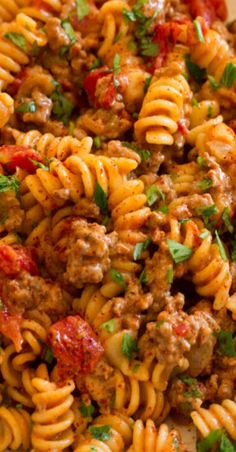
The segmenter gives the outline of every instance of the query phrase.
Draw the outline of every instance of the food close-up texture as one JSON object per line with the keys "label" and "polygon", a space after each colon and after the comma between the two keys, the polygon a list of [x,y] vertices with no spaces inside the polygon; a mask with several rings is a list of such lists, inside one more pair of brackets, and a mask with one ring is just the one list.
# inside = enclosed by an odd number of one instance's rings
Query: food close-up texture
{"label": "food close-up texture", "polygon": [[[0,451],[39,452],[236,452],[236,20],[229,21],[224,0],[0,0]],[[190,446],[182,434],[182,424],[196,431],[196,439]]]}

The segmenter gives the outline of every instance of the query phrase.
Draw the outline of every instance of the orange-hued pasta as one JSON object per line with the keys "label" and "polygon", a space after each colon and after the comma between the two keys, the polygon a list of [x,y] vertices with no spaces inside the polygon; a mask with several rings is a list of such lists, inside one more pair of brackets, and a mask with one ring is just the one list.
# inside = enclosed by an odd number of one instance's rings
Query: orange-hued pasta
{"label": "orange-hued pasta", "polygon": [[[235,446],[236,358],[236,120],[236,27],[233,20],[227,25],[224,1],[144,0],[0,0],[0,451],[40,452],[181,452],[233,450]],[[196,433],[196,439],[189,442],[175,421],[187,423]]]}

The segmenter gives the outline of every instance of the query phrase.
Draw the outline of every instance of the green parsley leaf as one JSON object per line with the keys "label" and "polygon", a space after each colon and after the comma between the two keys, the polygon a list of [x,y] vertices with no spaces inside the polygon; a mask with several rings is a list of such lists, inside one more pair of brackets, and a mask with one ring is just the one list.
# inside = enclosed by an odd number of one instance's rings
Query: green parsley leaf
{"label": "green parsley leaf", "polygon": [[96,58],[93,62],[89,68],[89,72],[90,71],[94,69],[98,68],[102,66],[102,61],[98,58]]}
{"label": "green parsley leaf", "polygon": [[208,177],[205,178],[201,180],[201,181],[197,183],[197,186],[200,188],[202,192],[205,192],[210,189],[213,185],[212,179]]}
{"label": "green parsley leaf", "polygon": [[114,269],[110,269],[110,273],[113,280],[114,281],[117,283],[125,290],[127,289],[126,283],[123,275],[118,270]]}
{"label": "green parsley leaf", "polygon": [[115,37],[114,39],[114,43],[118,42],[121,38],[123,35],[124,37],[124,33],[123,32],[119,32]]}
{"label": "green parsley leaf", "polygon": [[75,128],[75,123],[72,121],[70,121],[69,124],[68,135],[73,136]]}
{"label": "green parsley leaf", "polygon": [[159,199],[165,201],[165,194],[161,191],[163,190],[159,189],[156,185],[152,185],[147,189],[146,193],[147,197],[147,202],[149,206],[151,206]]}
{"label": "green parsley leaf", "polygon": [[189,221],[191,220],[188,218],[184,218],[177,221],[181,224],[184,224],[188,222]]}
{"label": "green parsley leaf", "polygon": [[47,362],[45,363],[52,364],[53,360],[54,360],[54,356],[51,348],[47,345],[46,345],[43,356],[43,359]]}
{"label": "green parsley leaf", "polygon": [[219,212],[217,208],[214,204],[206,207],[196,208],[196,214],[202,216],[205,225],[208,229],[212,230],[215,223],[215,221],[210,221],[211,216],[212,216]]}
{"label": "green parsley leaf", "polygon": [[118,75],[120,71],[120,55],[116,53],[113,60],[113,70],[115,75]]}
{"label": "green parsley leaf", "polygon": [[9,40],[18,47],[26,53],[28,52],[29,48],[28,49],[28,44],[26,38],[21,33],[13,32],[9,32],[5,34],[4,37]]}
{"label": "green parsley leaf", "polygon": [[212,449],[221,438],[223,432],[219,429],[218,429],[210,432],[210,433],[207,437],[202,440],[197,442],[197,452],[210,452]]}
{"label": "green parsley leaf", "polygon": [[174,283],[173,282],[174,273],[173,272],[173,267],[169,267],[167,270],[167,282],[170,284]]}
{"label": "green parsley leaf", "polygon": [[123,17],[125,18],[126,22],[131,21],[131,22],[135,22],[136,20],[136,16],[134,12],[132,11],[130,11],[124,8],[122,11]]}
{"label": "green parsley leaf", "polygon": [[236,348],[235,339],[233,336],[232,332],[222,330],[213,334],[215,335],[213,336],[217,337],[219,346],[218,353],[225,356],[231,357],[235,357],[236,355]]}
{"label": "green parsley leaf", "polygon": [[87,405],[83,403],[85,402],[81,401],[79,409],[83,417],[90,417],[94,414],[95,410],[94,406],[92,404],[88,405]]}
{"label": "green parsley leaf", "polygon": [[159,211],[165,214],[167,214],[169,211],[169,209],[167,205],[164,205],[162,206],[156,210],[158,212]]}
{"label": "green parsley leaf", "polygon": [[199,156],[198,155],[196,162],[197,160],[197,164],[201,167],[207,166],[207,162],[206,161],[203,157]]}
{"label": "green parsley leaf", "polygon": [[37,42],[38,41],[34,41],[31,49],[31,54],[33,57],[37,57],[39,55],[40,51],[40,47]]}
{"label": "green parsley leaf", "polygon": [[198,84],[202,84],[206,77],[206,70],[203,68],[192,62],[191,57],[189,54],[187,55],[185,55],[185,59],[186,65],[191,76]]}
{"label": "green parsley leaf", "polygon": [[163,320],[158,320],[160,321],[156,322],[156,328],[159,329],[161,325],[162,325],[166,322]]}
{"label": "green parsley leaf", "polygon": [[93,143],[96,148],[96,149],[100,149],[101,147],[102,142],[100,137],[99,136],[95,136],[93,139]]}
{"label": "green parsley leaf", "polygon": [[101,324],[101,328],[106,330],[107,332],[111,333],[111,334],[115,332],[116,328],[116,320],[114,319],[110,319],[110,320]]}
{"label": "green parsley leaf", "polygon": [[45,165],[40,162],[37,161],[33,159],[29,159],[34,165],[46,171],[49,171],[49,167]]}
{"label": "green parsley leaf", "polygon": [[76,0],[76,8],[78,20],[80,21],[89,14],[90,10],[90,8],[86,0]]}
{"label": "green parsley leaf", "polygon": [[61,25],[71,42],[71,44],[74,44],[77,40],[76,36],[75,31],[69,19],[68,18],[61,21]]}
{"label": "green parsley leaf", "polygon": [[216,91],[220,86],[220,85],[214,77],[210,75],[207,76],[207,77],[210,83],[210,85],[213,91]]}
{"label": "green parsley leaf", "polygon": [[15,111],[25,113],[35,113],[37,111],[37,107],[34,101],[29,101],[31,102],[23,103],[16,108],[15,107]]}
{"label": "green parsley leaf", "polygon": [[199,107],[199,103],[195,97],[193,97],[191,102],[192,106]]}
{"label": "green parsley leaf", "polygon": [[67,125],[72,112],[74,108],[74,106],[72,102],[66,97],[62,93],[60,88],[56,88],[56,90],[51,94],[51,98],[53,102],[53,110],[52,108],[53,113],[57,118],[57,119],[62,121],[64,125]]}
{"label": "green parsley leaf", "polygon": [[212,117],[213,109],[212,110],[212,105],[209,105],[208,108],[207,117],[210,118]]}
{"label": "green parsley leaf", "polygon": [[147,273],[146,268],[144,268],[141,273],[139,277],[139,280],[140,284],[148,284],[148,277]]}
{"label": "green parsley leaf", "polygon": [[137,373],[137,372],[141,365],[140,363],[136,363],[133,367],[132,369],[132,373]]}
{"label": "green parsley leaf", "polygon": [[204,239],[209,236],[209,231],[203,231],[203,232],[199,234],[199,238]]}
{"label": "green parsley leaf", "polygon": [[221,437],[220,446],[219,452],[236,452],[236,445],[235,441],[233,444],[229,439],[228,436],[223,432]]}
{"label": "green parsley leaf", "polygon": [[202,397],[202,392],[197,388],[192,388],[192,389],[188,391],[184,391],[183,394],[185,397],[190,398],[198,398]]}
{"label": "green parsley leaf", "polygon": [[4,304],[1,298],[0,299],[0,310],[1,312],[4,308]]}
{"label": "green parsley leaf", "polygon": [[176,264],[180,263],[190,258],[192,254],[192,249],[173,240],[167,240],[167,244],[169,249],[169,251],[173,259]]}
{"label": "green parsley leaf", "polygon": [[175,435],[172,440],[172,444],[177,452],[181,451],[180,450],[180,444],[178,439]]}
{"label": "green parsley leaf", "polygon": [[231,258],[233,262],[236,262],[236,240],[232,240],[231,243],[232,248],[231,253]]}
{"label": "green parsley leaf", "polygon": [[97,452],[97,448],[94,446],[90,446],[90,452]]}
{"label": "green parsley leaf", "polygon": [[148,89],[151,82],[152,77],[151,75],[147,77],[144,82],[144,93],[146,93]]}
{"label": "green parsley leaf", "polygon": [[23,407],[24,406],[20,403],[19,403],[15,405],[15,407],[17,410],[21,410]]}
{"label": "green parsley leaf", "polygon": [[154,57],[158,55],[159,51],[159,47],[157,43],[152,42],[150,38],[142,38],[141,41],[140,47],[141,55],[143,56],[150,57]]}
{"label": "green parsley leaf", "polygon": [[220,238],[217,230],[215,230],[216,242],[218,246],[221,257],[224,261],[227,261],[228,260],[227,257],[224,247]]}
{"label": "green parsley leaf", "polygon": [[90,426],[88,429],[94,439],[100,440],[105,442],[106,441],[111,437],[111,427],[110,425],[106,425],[98,426],[94,425],[96,426]]}
{"label": "green parsley leaf", "polygon": [[151,242],[151,239],[147,239],[143,242],[140,242],[135,245],[133,252],[133,257],[134,261],[140,259],[143,252],[143,251],[147,250],[148,247]]}
{"label": "green parsley leaf", "polygon": [[127,357],[128,360],[131,361],[133,353],[136,351],[137,351],[137,342],[130,334],[126,333],[123,336],[122,340],[121,349],[122,354]]}
{"label": "green parsley leaf", "polygon": [[230,212],[228,207],[225,207],[222,214],[222,220],[223,220],[226,227],[228,231],[232,234],[234,230],[234,227],[232,223],[231,224],[230,216]]}
{"label": "green parsley leaf", "polygon": [[230,88],[232,87],[234,82],[236,79],[236,65],[231,62],[230,62],[226,64],[224,71],[221,78],[220,83],[228,88]]}
{"label": "green parsley leaf", "polygon": [[189,386],[192,386],[198,384],[198,380],[195,378],[193,378],[185,374],[182,374],[177,377],[183,382]]}
{"label": "green parsley leaf", "polygon": [[149,159],[151,156],[151,152],[148,150],[142,149],[137,146],[132,144],[128,142],[122,142],[122,145],[133,150],[140,156],[141,160],[141,161],[145,161]]}
{"label": "green parsley leaf", "polygon": [[10,176],[0,175],[0,192],[5,192],[10,190],[14,190],[17,194],[19,192],[20,182],[17,180],[15,176]]}
{"label": "green parsley leaf", "polygon": [[196,18],[193,22],[195,30],[196,35],[199,42],[204,43],[205,41],[201,26],[201,24]]}
{"label": "green parsley leaf", "polygon": [[96,204],[100,209],[103,214],[106,215],[108,212],[108,205],[107,196],[105,192],[101,186],[98,182],[96,182],[94,196],[94,200]]}

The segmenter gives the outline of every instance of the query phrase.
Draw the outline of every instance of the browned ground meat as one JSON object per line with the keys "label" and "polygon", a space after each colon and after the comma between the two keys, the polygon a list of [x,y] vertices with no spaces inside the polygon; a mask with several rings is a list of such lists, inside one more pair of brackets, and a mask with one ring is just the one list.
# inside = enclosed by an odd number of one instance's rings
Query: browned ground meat
{"label": "browned ground meat", "polygon": [[194,377],[200,374],[209,373],[212,362],[213,350],[216,343],[216,339],[212,334],[219,329],[218,324],[210,314],[200,311],[196,311],[193,315],[189,315],[183,311],[180,310],[171,312],[163,311],[157,316],[158,326],[153,322],[147,324],[147,329],[145,336],[144,354],[150,347],[154,347],[157,360],[161,363],[165,363],[174,368],[177,366],[182,367],[186,362],[186,357],[189,363],[188,373]]}
{"label": "browned ground meat", "polygon": [[16,196],[15,191],[0,192],[0,232],[4,230],[8,231],[8,232],[16,230],[17,231],[20,227],[24,218],[24,211],[21,209],[20,204]]}
{"label": "browned ground meat", "polygon": [[86,111],[86,113],[82,114],[77,122],[77,127],[82,129],[90,133],[92,132],[93,134],[108,138],[113,139],[123,136],[126,131],[130,129],[132,124],[130,119],[128,115],[122,113],[120,117],[110,111],[103,109],[94,110],[90,109]]}
{"label": "browned ground meat", "polygon": [[87,283],[93,284],[101,281],[104,275],[110,267],[110,249],[114,247],[117,241],[117,235],[114,231],[112,234],[106,234],[106,227],[95,223],[90,223],[83,219],[78,218],[66,221],[63,235],[63,239],[54,245],[50,243],[47,248],[45,257],[46,261],[46,266],[50,274],[57,275],[65,284],[80,288]]}
{"label": "browned ground meat", "polygon": [[32,276],[28,273],[22,272],[17,278],[12,280],[5,278],[2,287],[2,298],[10,308],[12,308],[13,312],[17,311],[22,313],[22,312],[36,308],[40,311],[47,313],[54,319],[67,313],[70,309],[70,296],[64,291],[63,291],[58,283],[36,276]]}
{"label": "browned ground meat", "polygon": [[47,33],[49,40],[49,45],[52,51],[56,52],[60,51],[61,48],[66,46],[66,47],[70,45],[70,39],[65,31],[61,25],[61,21],[58,18],[52,17],[50,18],[49,18],[45,26],[45,32]]}

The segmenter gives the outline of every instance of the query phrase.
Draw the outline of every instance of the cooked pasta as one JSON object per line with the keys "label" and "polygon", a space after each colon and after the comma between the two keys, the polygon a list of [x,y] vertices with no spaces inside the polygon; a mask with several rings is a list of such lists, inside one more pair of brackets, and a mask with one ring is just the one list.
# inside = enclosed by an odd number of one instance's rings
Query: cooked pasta
{"label": "cooked pasta", "polygon": [[[236,89],[236,55],[235,22],[225,26],[226,12],[224,0],[205,1],[161,0],[0,0],[0,367],[0,451],[39,452],[156,452],[233,450],[236,437],[236,263]],[[176,418],[188,423],[197,435],[196,444],[185,444],[185,435],[174,427]]]}

